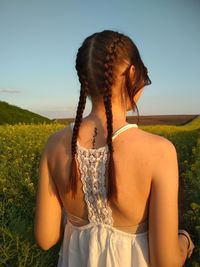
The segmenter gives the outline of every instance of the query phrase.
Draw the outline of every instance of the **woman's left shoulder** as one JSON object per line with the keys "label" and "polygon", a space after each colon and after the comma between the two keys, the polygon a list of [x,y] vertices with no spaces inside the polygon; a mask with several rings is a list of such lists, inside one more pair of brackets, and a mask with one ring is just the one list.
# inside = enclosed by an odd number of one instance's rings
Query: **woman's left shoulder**
{"label": "woman's left shoulder", "polygon": [[55,156],[60,154],[66,150],[66,148],[70,147],[71,133],[71,131],[70,126],[66,126],[66,127],[55,132],[50,135],[49,136],[46,143],[45,147],[45,151],[47,152],[50,157]]}
{"label": "woman's left shoulder", "polygon": [[71,136],[70,128],[71,127],[67,126],[66,127],[55,132],[51,134],[48,138],[47,143],[49,146],[50,147],[58,147],[56,146],[61,145],[67,142],[68,141],[70,136]]}
{"label": "woman's left shoulder", "polygon": [[55,174],[58,166],[62,166],[70,156],[71,146],[70,130],[68,125],[67,127],[66,127],[55,132],[50,135],[49,136],[45,145],[41,158],[45,157],[48,163],[48,166],[53,178],[55,177]]}

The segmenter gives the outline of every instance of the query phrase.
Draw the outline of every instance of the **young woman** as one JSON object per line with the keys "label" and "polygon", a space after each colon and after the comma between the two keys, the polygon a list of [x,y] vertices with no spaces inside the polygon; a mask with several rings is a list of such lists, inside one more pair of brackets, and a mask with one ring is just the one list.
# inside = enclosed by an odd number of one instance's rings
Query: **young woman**
{"label": "young woman", "polygon": [[[151,134],[139,129],[137,124],[128,124],[126,120],[126,112],[131,109],[135,110],[137,101],[144,87],[151,83],[146,68],[141,59],[138,49],[130,38],[117,32],[105,30],[92,35],[85,39],[77,54],[76,67],[80,83],[80,95],[75,122],[50,136],[45,147],[40,163],[35,226],[35,235],[38,245],[46,251],[63,238],[59,256],[58,267],[65,267],[121,267],[125,266],[142,267],[150,266],[155,267],[178,267],[183,265],[187,257],[191,255],[194,246],[188,233],[183,230],[178,230],[178,171],[176,151],[172,143],[163,137]],[[82,119],[87,97],[92,101],[92,112],[86,117]],[[62,212],[66,213],[67,219],[63,225]]]}

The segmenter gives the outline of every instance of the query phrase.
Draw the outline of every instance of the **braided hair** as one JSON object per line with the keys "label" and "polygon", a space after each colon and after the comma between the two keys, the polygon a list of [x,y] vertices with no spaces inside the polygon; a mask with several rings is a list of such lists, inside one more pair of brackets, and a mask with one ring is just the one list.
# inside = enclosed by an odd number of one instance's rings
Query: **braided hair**
{"label": "braided hair", "polygon": [[[87,96],[91,97],[102,97],[104,102],[107,124],[107,141],[109,152],[108,176],[107,197],[108,199],[117,198],[117,191],[114,162],[113,157],[113,146],[112,142],[113,126],[112,101],[112,88],[115,83],[118,72],[118,68],[123,60],[125,60],[130,63],[123,75],[125,76],[125,85],[130,102],[131,102],[133,111],[137,108],[134,98],[135,94],[143,87],[151,83],[147,73],[147,69],[142,62],[139,52],[136,46],[130,38],[120,33],[114,31],[107,30],[93,34],[86,38],[78,51],[76,59],[76,68],[80,83],[80,94],[73,131],[71,145],[71,151],[72,157],[70,178],[68,184],[68,190],[72,190],[72,195],[74,198],[77,191],[77,168],[76,159],[77,139],[86,102]],[[135,68],[135,78],[133,86],[129,77],[129,71],[132,64]]]}

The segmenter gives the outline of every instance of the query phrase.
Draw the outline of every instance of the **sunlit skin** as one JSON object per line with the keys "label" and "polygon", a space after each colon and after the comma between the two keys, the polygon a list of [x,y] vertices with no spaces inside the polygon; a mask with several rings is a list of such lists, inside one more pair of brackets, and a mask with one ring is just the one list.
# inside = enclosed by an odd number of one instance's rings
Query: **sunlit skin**
{"label": "sunlit skin", "polygon": [[[178,168],[176,151],[172,143],[163,137],[151,134],[144,131],[139,128],[131,128],[118,136],[113,142],[114,154],[114,158],[118,191],[118,201],[111,201],[110,204],[114,221],[114,227],[122,225],[126,226],[131,225],[136,225],[147,220],[149,224],[149,245],[150,259],[152,266],[158,267],[181,267],[185,260],[187,251],[187,239],[183,236],[178,236]],[[78,183],[78,193],[75,199],[71,199],[71,193],[66,191],[67,180],[69,179],[69,174],[71,159],[71,129],[67,127],[50,136],[43,152],[40,164],[35,223],[35,237],[38,244],[41,248],[47,250],[58,242],[63,234],[63,228],[61,223],[62,207],[68,212],[87,220],[87,211],[83,197],[80,180]],[[96,147],[100,147],[106,144],[106,119],[103,100],[99,99],[91,99],[92,103],[92,109],[90,114],[84,118],[80,127],[78,140],[83,147],[90,148],[94,127],[98,127],[98,133],[96,141]],[[125,91],[124,85],[124,76],[119,75],[116,83],[112,89],[113,94],[112,101],[113,123],[113,132],[122,126],[126,124],[126,112],[131,109],[131,103],[125,92],[123,99],[119,98],[121,87]],[[135,67],[131,66],[129,76],[134,83]],[[143,88],[133,97],[136,103],[139,99],[143,90]]]}

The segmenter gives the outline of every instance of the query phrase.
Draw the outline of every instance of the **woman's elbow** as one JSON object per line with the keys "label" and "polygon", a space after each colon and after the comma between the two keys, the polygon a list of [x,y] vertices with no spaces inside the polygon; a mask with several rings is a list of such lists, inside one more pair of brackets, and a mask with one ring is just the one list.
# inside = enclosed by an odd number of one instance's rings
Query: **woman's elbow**
{"label": "woman's elbow", "polygon": [[52,246],[43,242],[41,242],[37,240],[36,239],[36,244],[37,244],[39,248],[45,251],[49,250]]}
{"label": "woman's elbow", "polygon": [[54,238],[53,239],[51,235],[45,236],[44,235],[44,234],[39,231],[36,230],[38,229],[34,229],[34,235],[36,244],[43,250],[47,251],[48,250],[54,246],[59,240],[59,237]]}

